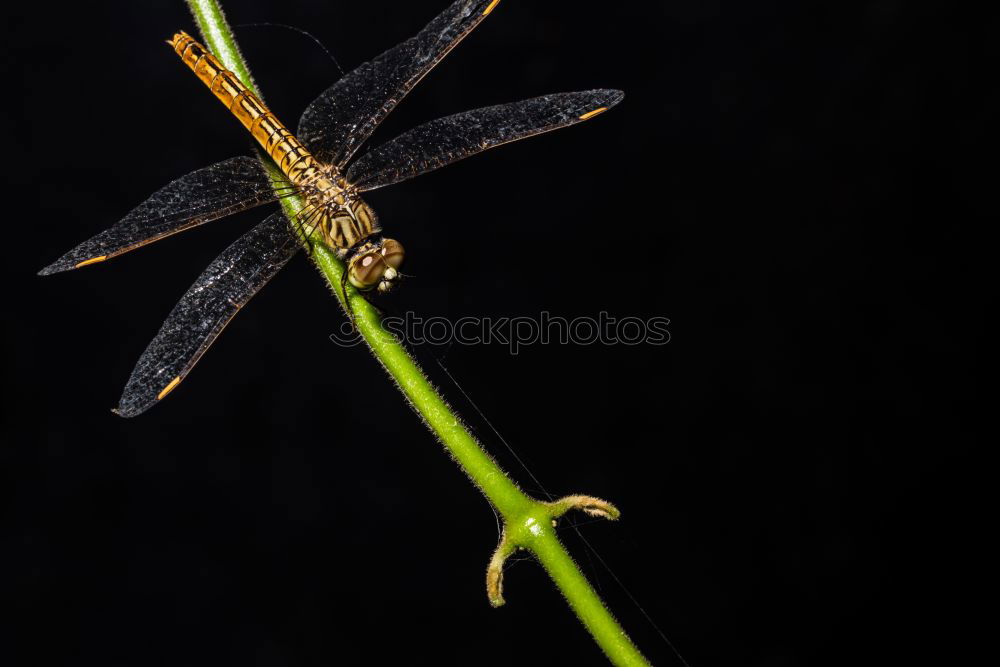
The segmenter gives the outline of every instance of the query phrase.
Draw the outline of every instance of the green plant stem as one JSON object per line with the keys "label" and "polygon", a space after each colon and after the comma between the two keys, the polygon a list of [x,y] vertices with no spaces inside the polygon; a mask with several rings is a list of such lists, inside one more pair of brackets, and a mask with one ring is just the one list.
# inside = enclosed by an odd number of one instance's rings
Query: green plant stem
{"label": "green plant stem", "polygon": [[[311,258],[345,309],[353,313],[358,330],[373,353],[424,421],[460,466],[504,518],[504,536],[488,570],[488,593],[494,606],[504,603],[500,593],[503,560],[515,550],[522,547],[533,553],[611,661],[623,665],[643,665],[648,663],[597,595],[556,536],[552,522],[569,509],[580,509],[594,515],[615,519],[619,512],[607,502],[584,496],[573,496],[554,503],[541,502],[526,495],[485,451],[432,385],[399,340],[384,329],[378,311],[349,286],[346,295],[341,287],[344,265],[324,244],[312,244]],[[207,48],[250,89],[260,95],[217,0],[186,0],[196,21]],[[297,196],[281,199],[285,213],[293,219],[304,204]],[[262,155],[261,160],[277,182],[285,177],[270,159]]]}

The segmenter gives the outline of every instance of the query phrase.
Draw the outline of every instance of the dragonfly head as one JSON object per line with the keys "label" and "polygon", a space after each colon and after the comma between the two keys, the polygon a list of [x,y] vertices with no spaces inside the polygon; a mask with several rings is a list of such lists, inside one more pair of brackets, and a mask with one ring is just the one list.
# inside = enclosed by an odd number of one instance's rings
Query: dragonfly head
{"label": "dragonfly head", "polygon": [[378,288],[378,292],[386,292],[392,289],[400,276],[399,270],[403,263],[405,255],[405,251],[401,243],[392,239],[382,239],[374,242],[368,242],[350,259],[348,267],[348,281],[356,288],[362,291],[366,291]]}

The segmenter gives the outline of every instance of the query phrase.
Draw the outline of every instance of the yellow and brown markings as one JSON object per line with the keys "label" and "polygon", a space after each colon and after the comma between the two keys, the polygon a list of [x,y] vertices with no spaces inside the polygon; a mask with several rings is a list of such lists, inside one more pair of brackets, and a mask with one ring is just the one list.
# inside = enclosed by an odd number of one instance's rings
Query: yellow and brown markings
{"label": "yellow and brown markings", "polygon": [[308,202],[300,216],[307,233],[319,228],[326,243],[336,248],[347,249],[378,231],[374,216],[363,202],[348,192],[348,186],[334,167],[320,163],[308,150],[277,118],[258,97],[243,84],[234,73],[226,69],[206,48],[184,32],[178,32],[168,43],[195,74],[248,130]]}
{"label": "yellow and brown markings", "polygon": [[293,184],[302,186],[320,176],[320,165],[306,148],[277,118],[255,94],[244,86],[235,74],[228,70],[203,46],[186,33],[178,32],[169,43],[176,52],[195,74],[231,112],[240,120]]}
{"label": "yellow and brown markings", "polygon": [[499,4],[500,0],[493,0],[485,9],[483,12],[483,16],[489,15],[496,7]]}

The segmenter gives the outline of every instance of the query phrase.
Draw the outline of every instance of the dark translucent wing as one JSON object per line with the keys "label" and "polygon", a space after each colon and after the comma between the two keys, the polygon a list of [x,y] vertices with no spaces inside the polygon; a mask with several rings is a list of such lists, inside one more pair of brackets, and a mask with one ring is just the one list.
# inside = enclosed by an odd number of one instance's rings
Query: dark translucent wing
{"label": "dark translucent wing", "polygon": [[455,2],[414,37],[392,48],[346,75],[311,103],[301,117],[297,136],[321,161],[342,168],[382,121],[417,83],[497,5],[496,0],[460,0]]}
{"label": "dark translucent wing", "polygon": [[346,173],[348,181],[364,191],[396,183],[444,166],[493,147],[584,121],[617,104],[623,97],[623,92],[614,90],[593,90],[581,92],[548,95],[515,103],[478,109],[435,120],[419,126],[372,150],[353,163]]}
{"label": "dark translucent wing", "polygon": [[224,217],[277,199],[270,177],[257,158],[241,156],[195,171],[170,183],[133,210],[123,219],[108,229],[77,246],[55,262],[40,271],[39,275],[47,275],[102,261],[197,225]]}
{"label": "dark translucent wing", "polygon": [[226,325],[244,304],[284,266],[301,246],[290,232],[287,220],[281,212],[272,215],[245,234],[214,260],[181,299],[139,360],[126,386],[117,411],[122,417],[133,417],[145,411],[172,390],[190,371]]}

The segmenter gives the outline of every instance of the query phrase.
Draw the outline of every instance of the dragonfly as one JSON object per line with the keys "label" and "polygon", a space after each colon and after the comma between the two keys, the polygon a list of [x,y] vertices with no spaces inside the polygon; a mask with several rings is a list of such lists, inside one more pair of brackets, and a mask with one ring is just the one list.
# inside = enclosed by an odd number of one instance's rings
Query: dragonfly
{"label": "dragonfly", "polygon": [[254,93],[204,47],[183,31],[167,41],[181,59],[243,125],[285,177],[276,180],[257,156],[237,156],[187,174],[160,189],[113,226],[77,246],[38,273],[48,275],[96,264],[192,227],[295,195],[304,203],[296,214],[274,213],[248,231],[213,260],[177,304],[135,366],[115,412],[124,417],[137,416],[159,402],[181,383],[239,310],[314,238],[334,251],[347,267],[343,279],[360,292],[387,292],[400,282],[405,250],[400,242],[382,236],[377,215],[361,197],[362,193],[410,179],[497,146],[585,121],[615,106],[624,97],[621,91],[604,89],[548,95],[469,111],[427,122],[355,158],[355,154],[385,118],[419,81],[496,8],[500,0],[457,0],[412,37],[343,76],[308,105],[300,119],[297,134],[290,132]]}

